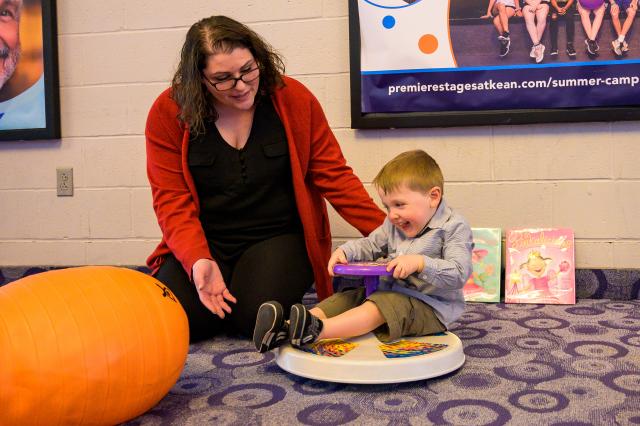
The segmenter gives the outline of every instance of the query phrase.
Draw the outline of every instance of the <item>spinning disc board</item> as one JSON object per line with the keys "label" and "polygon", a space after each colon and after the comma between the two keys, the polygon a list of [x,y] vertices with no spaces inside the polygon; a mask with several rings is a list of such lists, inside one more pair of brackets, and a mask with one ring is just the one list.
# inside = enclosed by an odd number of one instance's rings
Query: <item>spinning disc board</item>
{"label": "spinning disc board", "polygon": [[288,344],[279,348],[276,359],[277,365],[286,371],[303,377],[330,382],[361,384],[399,383],[426,379],[446,374],[460,368],[465,361],[462,343],[456,335],[449,331],[441,334],[421,337],[407,337],[391,344],[385,344],[379,341],[373,333],[347,340],[337,339],[328,339],[317,342],[301,351]]}

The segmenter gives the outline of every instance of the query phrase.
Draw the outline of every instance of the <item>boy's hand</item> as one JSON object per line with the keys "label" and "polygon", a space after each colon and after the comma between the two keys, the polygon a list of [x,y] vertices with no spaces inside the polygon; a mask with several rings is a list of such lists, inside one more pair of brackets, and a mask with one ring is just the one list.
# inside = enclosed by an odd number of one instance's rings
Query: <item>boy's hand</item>
{"label": "boy's hand", "polygon": [[330,276],[334,276],[333,268],[337,263],[344,264],[348,263],[346,256],[343,250],[339,248],[337,248],[333,253],[330,258],[328,266],[328,271]]}
{"label": "boy's hand", "polygon": [[401,255],[390,261],[387,265],[387,271],[391,271],[393,268],[393,277],[397,279],[402,279],[406,278],[413,273],[422,272],[424,265],[423,255]]}

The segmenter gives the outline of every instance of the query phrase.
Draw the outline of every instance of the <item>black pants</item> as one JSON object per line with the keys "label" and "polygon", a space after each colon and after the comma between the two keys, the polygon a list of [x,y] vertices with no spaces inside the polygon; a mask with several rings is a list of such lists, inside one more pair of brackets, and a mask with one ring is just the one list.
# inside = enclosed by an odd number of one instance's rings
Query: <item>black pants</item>
{"label": "black pants", "polygon": [[[552,13],[550,20],[550,30],[551,48],[558,48],[558,21],[561,20],[564,22],[567,43],[573,43],[575,30],[574,23],[574,19],[575,9],[572,7],[563,15],[558,14],[557,11]],[[564,3],[558,3],[562,6],[564,6]],[[556,14],[556,18],[552,17]],[[551,8],[555,11],[555,9]]]}
{"label": "black pants", "polygon": [[190,332],[190,341],[194,342],[209,338],[221,332],[238,332],[246,336],[252,336],[257,310],[262,303],[268,300],[277,300],[282,304],[287,316],[291,305],[300,302],[305,293],[311,286],[314,280],[312,268],[308,258],[303,236],[298,234],[286,234],[257,243],[251,246],[233,262],[222,262],[216,259],[228,289],[237,300],[236,304],[229,303],[233,311],[222,320],[210,311],[201,303],[196,289],[181,265],[174,256],[167,257],[155,277],[171,289],[181,303],[187,314]]}

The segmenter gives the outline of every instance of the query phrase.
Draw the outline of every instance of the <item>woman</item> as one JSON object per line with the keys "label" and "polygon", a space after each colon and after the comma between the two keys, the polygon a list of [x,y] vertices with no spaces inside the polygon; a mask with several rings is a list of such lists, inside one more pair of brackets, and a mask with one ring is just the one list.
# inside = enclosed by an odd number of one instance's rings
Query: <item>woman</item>
{"label": "woman", "polygon": [[249,336],[252,332],[258,307],[266,300],[283,300],[286,308],[299,301],[314,282],[320,300],[333,293],[326,267],[332,248],[325,198],[345,219],[365,235],[382,223],[384,217],[346,162],[317,100],[302,84],[285,76],[282,59],[251,29],[227,17],[215,16],[198,21],[188,31],[172,86],[158,97],[150,110],[146,127],[147,169],[153,196],[153,204],[163,236],[161,243],[147,261],[155,276],[175,293],[188,315],[192,342],[203,339],[225,330],[233,330]]}

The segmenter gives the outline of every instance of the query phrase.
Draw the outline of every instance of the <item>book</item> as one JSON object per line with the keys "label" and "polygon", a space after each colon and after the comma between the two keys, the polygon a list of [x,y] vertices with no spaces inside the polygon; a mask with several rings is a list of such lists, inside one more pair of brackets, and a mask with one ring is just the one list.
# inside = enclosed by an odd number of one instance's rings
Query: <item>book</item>
{"label": "book", "polygon": [[574,234],[571,229],[563,228],[535,228],[510,230],[506,233],[505,252],[505,303],[575,304],[575,257]]}
{"label": "book", "polygon": [[472,228],[474,247],[472,253],[473,271],[463,288],[463,292],[465,301],[472,302],[500,302],[501,274],[501,258],[502,242],[501,229],[497,228]]}

